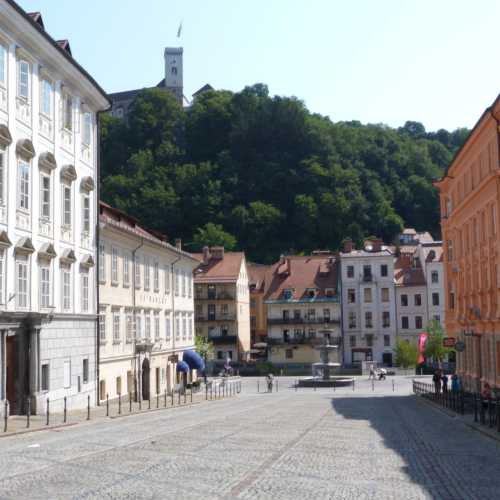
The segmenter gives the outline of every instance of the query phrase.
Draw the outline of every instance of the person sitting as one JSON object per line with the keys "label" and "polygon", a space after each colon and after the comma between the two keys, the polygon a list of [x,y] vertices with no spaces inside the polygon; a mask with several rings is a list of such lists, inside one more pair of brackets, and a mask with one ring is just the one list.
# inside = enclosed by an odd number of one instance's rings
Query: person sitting
{"label": "person sitting", "polygon": [[385,380],[386,378],[387,372],[388,371],[383,368],[380,368],[378,372],[378,380]]}

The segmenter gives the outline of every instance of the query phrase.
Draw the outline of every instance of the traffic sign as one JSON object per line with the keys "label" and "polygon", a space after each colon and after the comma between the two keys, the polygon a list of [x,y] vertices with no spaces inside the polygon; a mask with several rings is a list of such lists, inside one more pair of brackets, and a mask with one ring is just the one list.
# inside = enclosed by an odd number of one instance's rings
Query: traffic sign
{"label": "traffic sign", "polygon": [[444,338],[443,339],[443,347],[445,347],[449,348],[454,347],[456,343],[456,339],[453,337],[446,337]]}

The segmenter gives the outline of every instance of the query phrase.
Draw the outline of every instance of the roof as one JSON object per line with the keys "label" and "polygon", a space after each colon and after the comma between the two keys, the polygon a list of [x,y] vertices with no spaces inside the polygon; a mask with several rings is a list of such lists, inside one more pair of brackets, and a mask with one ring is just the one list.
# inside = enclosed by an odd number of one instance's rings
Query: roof
{"label": "roof", "polygon": [[206,91],[213,90],[215,89],[211,86],[211,85],[207,83],[191,95],[194,97]]}
{"label": "roof", "polygon": [[424,273],[421,267],[416,268],[412,266],[412,260],[410,254],[403,254],[396,259],[394,266],[394,278],[396,286],[425,286],[426,282]]}
{"label": "roof", "polygon": [[316,290],[316,294],[315,298],[326,298],[326,289],[334,289],[335,296],[337,293],[337,274],[338,260],[332,255],[313,255],[311,256],[289,256],[283,257],[276,263],[270,266],[266,275],[266,285],[265,300],[284,300],[284,290],[292,290],[292,299],[297,300],[306,299],[306,291],[311,288]]}
{"label": "roof", "polygon": [[94,79],[73,57],[73,56],[45,31],[42,18],[40,12],[28,13],[25,11],[13,0],[4,0],[20,15],[60,53],[64,56],[66,60],[88,79],[95,88],[110,105],[110,102],[107,94]]}
{"label": "roof", "polygon": [[413,228],[405,228],[402,233],[402,234],[415,235],[417,234],[415,229]]}
{"label": "roof", "polygon": [[387,257],[393,255],[393,250],[388,246],[383,245],[381,251],[375,252],[371,251],[367,251],[363,249],[358,250],[354,249],[350,252],[345,253],[341,252],[341,258],[350,257],[364,257],[362,258],[371,257]]}
{"label": "roof", "polygon": [[423,251],[424,258],[426,263],[439,262],[443,262],[443,247],[439,244],[440,245],[424,246]]}
{"label": "roof", "polygon": [[201,264],[194,270],[194,282],[199,284],[203,283],[220,282],[225,282],[232,283],[237,281],[240,273],[241,265],[244,260],[245,256],[243,252],[228,252],[224,251],[223,258],[217,258],[211,257],[208,262],[208,264],[203,264],[203,254],[192,254],[194,258],[198,260]]}
{"label": "roof", "polygon": [[247,267],[249,278],[249,284],[252,291],[264,292],[265,288],[266,276],[271,266],[261,264],[251,263],[247,263]]}

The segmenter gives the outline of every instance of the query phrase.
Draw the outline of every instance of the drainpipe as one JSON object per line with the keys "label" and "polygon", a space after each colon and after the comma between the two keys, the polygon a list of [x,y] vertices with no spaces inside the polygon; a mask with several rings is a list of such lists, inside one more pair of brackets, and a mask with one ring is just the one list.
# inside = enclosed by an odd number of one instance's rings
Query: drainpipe
{"label": "drainpipe", "polygon": [[140,368],[139,364],[140,358],[137,357],[136,347],[137,343],[137,323],[136,319],[137,315],[136,310],[136,252],[144,246],[144,238],[141,237],[141,242],[132,252],[132,263],[133,267],[132,284],[132,301],[134,324],[133,351],[134,349],[134,362],[136,374],[134,378],[137,384],[135,392],[136,401],[140,390],[142,392],[141,384],[137,380],[138,376],[140,373]]}

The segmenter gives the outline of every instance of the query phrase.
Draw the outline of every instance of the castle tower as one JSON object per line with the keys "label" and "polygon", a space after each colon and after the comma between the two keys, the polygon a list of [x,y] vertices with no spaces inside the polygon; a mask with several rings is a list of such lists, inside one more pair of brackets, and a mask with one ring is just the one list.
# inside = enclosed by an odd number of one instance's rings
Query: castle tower
{"label": "castle tower", "polygon": [[173,92],[182,106],[183,100],[183,47],[167,47],[164,52],[165,66],[165,87]]}

